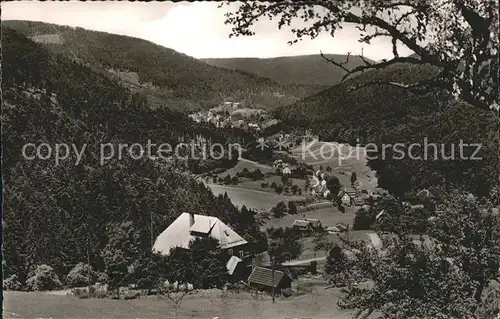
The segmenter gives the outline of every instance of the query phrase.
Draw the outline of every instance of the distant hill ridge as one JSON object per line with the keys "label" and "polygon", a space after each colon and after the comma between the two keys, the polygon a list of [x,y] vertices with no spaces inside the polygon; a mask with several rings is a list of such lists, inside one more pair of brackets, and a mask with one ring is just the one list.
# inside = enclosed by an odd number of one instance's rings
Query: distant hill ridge
{"label": "distant hill ridge", "polygon": [[[323,140],[365,145],[370,143],[392,145],[400,144],[407,148],[414,143],[421,145],[426,140],[437,145],[447,145],[443,148],[448,157],[451,148],[463,141],[467,143],[481,143],[482,147],[478,154],[484,160],[450,160],[446,161],[432,160],[418,160],[418,156],[425,156],[423,144],[416,154],[417,160],[413,160],[411,156],[406,156],[402,159],[392,159],[392,155],[399,155],[388,150],[387,155],[380,155],[386,151],[379,148],[378,154],[380,158],[372,157],[368,161],[369,167],[377,172],[379,186],[398,196],[403,196],[407,192],[432,187],[459,187],[481,196],[487,196],[491,188],[498,184],[498,180],[499,162],[496,156],[497,148],[487,136],[498,129],[497,119],[488,112],[476,109],[463,101],[455,100],[449,93],[439,90],[429,91],[425,94],[415,94],[407,90],[388,85],[371,85],[352,90],[356,86],[378,81],[411,84],[433,77],[440,71],[436,68],[427,64],[420,65],[397,64],[383,69],[368,71],[289,106],[276,109],[276,116],[282,120],[287,127],[304,129],[309,129]],[[473,151],[470,147],[466,152],[470,158]]]}
{"label": "distant hill ridge", "polygon": [[[202,60],[211,65],[232,70],[239,70],[254,74],[263,77],[269,78],[279,83],[287,85],[297,84],[302,85],[308,85],[331,86],[339,83],[346,72],[340,68],[328,62],[318,53],[313,55],[290,56],[269,58],[207,58]],[[350,69],[365,63],[357,56],[350,56],[348,61],[344,66]],[[337,62],[343,62],[347,61],[347,56],[338,54],[325,54],[325,58],[332,59]]]}
{"label": "distant hill ridge", "polygon": [[148,87],[133,88],[137,91],[145,90],[156,106],[164,106],[183,111],[193,109],[210,108],[227,98],[248,102],[255,106],[268,109],[289,104],[318,91],[318,88],[291,86],[280,84],[268,78],[264,78],[239,70],[229,70],[212,66],[192,57],[142,39],[102,32],[88,30],[81,28],[56,25],[41,22],[12,20],[2,22],[2,27],[9,27],[43,45],[52,51],[61,53],[70,58],[106,72],[110,69],[137,73],[140,83],[149,83],[161,89],[150,92]]}

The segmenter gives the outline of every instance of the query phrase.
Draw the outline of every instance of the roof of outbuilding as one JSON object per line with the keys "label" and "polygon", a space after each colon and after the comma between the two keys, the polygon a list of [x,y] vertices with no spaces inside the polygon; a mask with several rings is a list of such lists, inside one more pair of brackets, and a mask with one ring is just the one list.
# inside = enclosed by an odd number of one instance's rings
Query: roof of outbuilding
{"label": "roof of outbuilding", "polygon": [[238,264],[238,263],[242,261],[241,259],[235,256],[232,256],[228,261],[226,265],[226,267],[228,271],[229,275],[232,275]]}
{"label": "roof of outbuilding", "polygon": [[293,224],[293,226],[303,227],[307,227],[309,225],[313,223],[311,221],[303,220],[295,220]]}
{"label": "roof of outbuilding", "polygon": [[[249,277],[248,280],[249,283],[253,283],[271,287],[273,286],[273,271],[270,269],[262,267],[255,267]],[[282,279],[286,276],[282,271],[274,270],[274,287],[277,287]]]}

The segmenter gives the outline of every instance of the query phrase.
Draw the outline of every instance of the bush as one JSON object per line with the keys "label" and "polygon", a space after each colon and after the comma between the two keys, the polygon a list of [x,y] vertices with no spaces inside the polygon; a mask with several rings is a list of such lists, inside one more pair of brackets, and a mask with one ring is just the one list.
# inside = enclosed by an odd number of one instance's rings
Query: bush
{"label": "bush", "polygon": [[75,288],[71,290],[73,295],[74,296],[79,299],[86,299],[90,297],[90,294],[88,290],[84,288]]}
{"label": "bush", "polygon": [[352,229],[355,230],[370,230],[375,221],[375,217],[371,211],[372,210],[366,210],[362,208],[356,212]]}
{"label": "bush", "polygon": [[31,276],[27,279],[26,283],[28,291],[42,291],[53,290],[63,287],[58,277],[54,271],[53,268],[47,265],[39,265],[36,269]]}
{"label": "bush", "polygon": [[96,282],[97,280],[97,275],[90,265],[82,263],[78,263],[68,274],[66,278],[66,282],[69,287],[82,287],[87,286]]}
{"label": "bush", "polygon": [[90,288],[84,287],[86,288],[76,288],[72,289],[72,292],[74,296],[80,299],[97,298],[101,299],[107,297],[107,290],[105,289],[96,289],[96,287],[92,286],[88,287]]}
{"label": "bush", "polygon": [[108,279],[108,277],[106,273],[101,272],[97,272],[96,277],[96,282],[103,284],[107,283]]}
{"label": "bush", "polygon": [[17,291],[21,291],[22,289],[22,285],[17,276],[15,274],[3,280],[3,290]]}
{"label": "bush", "polygon": [[275,218],[280,218],[284,216],[287,212],[287,208],[286,204],[282,201],[280,201],[276,206],[272,208],[272,212]]}
{"label": "bush", "polygon": [[128,291],[128,292],[124,294],[124,299],[127,300],[135,299],[141,296],[141,293],[138,291]]}

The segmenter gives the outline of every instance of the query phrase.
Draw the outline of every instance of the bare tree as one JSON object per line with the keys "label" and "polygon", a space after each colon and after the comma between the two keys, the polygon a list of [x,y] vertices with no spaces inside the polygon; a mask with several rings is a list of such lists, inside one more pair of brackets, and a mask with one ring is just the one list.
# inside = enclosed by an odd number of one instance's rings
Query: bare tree
{"label": "bare tree", "polygon": [[162,285],[159,291],[161,295],[165,301],[170,303],[174,308],[175,314],[175,318],[179,318],[179,312],[182,300],[187,295],[192,291],[192,287],[188,284],[179,284],[177,283],[171,284],[167,282]]}
{"label": "bare tree", "polygon": [[[347,61],[341,62],[323,57],[346,72],[342,81],[357,73],[382,68],[397,64],[410,64],[414,65],[429,64],[439,69],[434,76],[415,83],[402,83],[386,81],[367,82],[350,89],[355,90],[368,85],[389,85],[411,90],[415,92],[427,92],[431,89],[443,89],[479,108],[498,110],[499,72],[498,34],[499,24],[498,12],[499,8],[498,0],[390,0],[386,1],[370,0],[316,0],[300,1],[291,0],[275,2],[245,2],[234,12],[226,13],[226,23],[233,26],[231,36],[248,36],[256,34],[250,28],[261,18],[278,19],[277,28],[290,27],[295,37],[288,43],[293,44],[305,37],[313,39],[323,32],[328,32],[333,38],[337,31],[347,24],[354,24],[359,31],[359,42],[369,44],[373,40],[379,38],[391,38],[393,57],[379,62],[368,61],[361,52],[359,57],[364,61],[363,65],[350,69],[346,67],[351,54],[347,53]],[[400,56],[400,48],[408,48],[416,54],[408,56]],[[291,26],[294,20],[302,21],[302,26],[295,28]]]}

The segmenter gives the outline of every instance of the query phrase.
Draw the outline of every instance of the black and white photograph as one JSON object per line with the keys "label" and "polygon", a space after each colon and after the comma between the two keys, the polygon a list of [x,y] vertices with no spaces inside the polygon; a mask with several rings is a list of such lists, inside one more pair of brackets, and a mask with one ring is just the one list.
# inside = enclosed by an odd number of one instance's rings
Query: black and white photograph
{"label": "black and white photograph", "polygon": [[8,319],[491,319],[500,319],[500,205],[499,0],[288,0],[282,1],[10,1],[1,2],[2,317]]}

